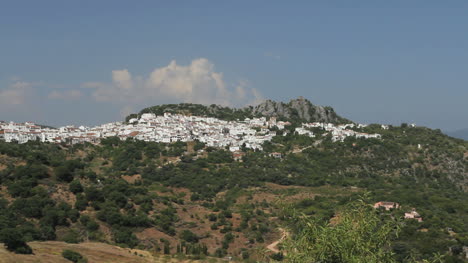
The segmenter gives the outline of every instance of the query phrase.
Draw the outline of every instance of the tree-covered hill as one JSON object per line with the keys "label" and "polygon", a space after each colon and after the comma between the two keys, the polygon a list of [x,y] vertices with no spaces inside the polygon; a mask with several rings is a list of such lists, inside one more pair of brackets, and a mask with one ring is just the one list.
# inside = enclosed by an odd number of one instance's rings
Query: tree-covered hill
{"label": "tree-covered hill", "polygon": [[163,115],[165,112],[189,115],[213,117],[229,121],[234,120],[244,120],[245,118],[260,117],[276,117],[281,120],[285,120],[293,122],[312,122],[345,123],[350,121],[336,114],[333,108],[314,105],[309,101],[302,97],[294,99],[287,103],[268,100],[254,106],[249,106],[242,108],[235,108],[225,107],[213,104],[208,106],[197,104],[186,103],[176,104],[167,104],[154,106],[143,109],[137,114],[132,114],[126,117],[126,122],[131,118],[139,117],[144,113],[153,113],[157,115]]}
{"label": "tree-covered hill", "polygon": [[[33,142],[18,144],[0,142],[0,240],[9,249],[23,254],[31,251],[25,242],[55,240],[73,243],[88,241],[102,242],[141,249],[161,254],[169,254],[195,258],[232,256],[237,259],[253,262],[267,258],[287,260],[287,256],[272,251],[264,253],[266,247],[282,237],[278,228],[290,227],[291,235],[302,235],[289,211],[294,211],[319,222],[331,222],[340,218],[341,209],[364,193],[369,192],[369,202],[387,201],[398,202],[402,207],[391,211],[375,211],[386,220],[396,220],[401,234],[389,240],[390,245],[383,248],[398,262],[412,262],[435,258],[436,252],[444,257],[445,262],[462,262],[462,247],[468,245],[468,196],[467,192],[468,142],[448,137],[437,130],[405,125],[384,129],[379,125],[370,125],[358,131],[383,134],[381,139],[357,139],[349,136],[344,142],[334,142],[319,129],[313,130],[317,136],[313,138],[290,133],[284,137],[280,131],[272,141],[263,145],[264,151],[244,150],[240,160],[235,160],[231,152],[206,146],[199,142],[165,144],[130,140],[122,141],[114,137],[105,139],[98,145],[87,144],[63,145]],[[403,218],[404,212],[410,212],[414,207],[423,218],[422,222]],[[270,156],[272,152],[281,152],[281,158]]]}
{"label": "tree-covered hill", "polygon": [[253,117],[253,113],[246,109],[238,109],[220,106],[214,104],[207,106],[199,104],[185,103],[178,104],[166,104],[154,106],[142,109],[138,114],[132,114],[126,117],[126,122],[131,118],[137,117],[144,113],[153,113],[157,115],[162,115],[167,112],[187,115],[200,116],[213,117],[225,120],[235,120],[249,118]]}

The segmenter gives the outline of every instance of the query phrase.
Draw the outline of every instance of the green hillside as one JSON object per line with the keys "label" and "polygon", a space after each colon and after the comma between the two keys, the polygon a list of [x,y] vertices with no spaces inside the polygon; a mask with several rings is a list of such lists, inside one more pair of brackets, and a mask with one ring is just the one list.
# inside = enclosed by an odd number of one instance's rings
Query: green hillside
{"label": "green hillside", "polygon": [[142,110],[137,114],[132,114],[126,117],[126,122],[131,118],[142,116],[140,114],[147,113],[153,113],[157,115],[162,115],[167,112],[187,115],[200,116],[212,117],[217,118],[224,120],[242,120],[246,118],[252,118],[253,114],[247,109],[237,109],[226,107],[219,106],[214,104],[207,106],[199,104],[185,103],[181,103],[179,104],[166,104],[149,107]]}
{"label": "green hillside", "polygon": [[[264,145],[265,152],[256,152],[245,149],[242,159],[236,162],[229,151],[205,147],[201,142],[168,144],[107,138],[100,145],[80,144],[72,146],[30,142],[22,145],[0,142],[0,242],[4,242],[9,249],[21,253],[28,253],[26,242],[37,240],[54,240],[75,243],[88,240],[147,250],[153,253],[177,255],[192,258],[233,256],[236,260],[255,261],[264,258],[289,259],[266,247],[281,239],[281,228],[289,229],[290,236],[301,230],[291,213],[300,213],[317,221],[327,223],[339,218],[342,207],[366,193],[369,195],[368,202],[388,201],[399,202],[401,209],[378,212],[384,220],[397,220],[401,231],[399,236],[392,238],[388,250],[394,253],[395,262],[408,262],[434,258],[437,252],[444,257],[445,262],[462,262],[462,247],[468,245],[468,197],[467,190],[468,142],[448,137],[437,130],[404,125],[384,130],[378,125],[371,125],[358,131],[382,134],[382,139],[357,139],[349,136],[344,142],[332,142],[330,137],[320,135],[323,131],[316,129],[317,138],[296,135],[278,136]],[[414,208],[421,214],[423,222],[403,218],[403,214]],[[271,152],[282,152],[282,158],[269,157]]]}

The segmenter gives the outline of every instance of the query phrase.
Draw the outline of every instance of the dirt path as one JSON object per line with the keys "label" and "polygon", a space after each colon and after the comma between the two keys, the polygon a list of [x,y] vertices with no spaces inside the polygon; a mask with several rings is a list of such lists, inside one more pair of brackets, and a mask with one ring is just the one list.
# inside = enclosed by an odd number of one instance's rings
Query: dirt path
{"label": "dirt path", "polygon": [[267,246],[267,249],[275,253],[279,253],[280,252],[277,248],[277,245],[283,241],[288,235],[287,231],[285,229],[281,228],[278,229],[282,232],[281,238]]}
{"label": "dirt path", "polygon": [[291,151],[290,152],[295,154],[298,153],[302,153],[303,151],[312,147],[315,147],[316,145],[316,143],[312,144],[314,145],[310,145],[303,148],[298,148],[294,149]]}

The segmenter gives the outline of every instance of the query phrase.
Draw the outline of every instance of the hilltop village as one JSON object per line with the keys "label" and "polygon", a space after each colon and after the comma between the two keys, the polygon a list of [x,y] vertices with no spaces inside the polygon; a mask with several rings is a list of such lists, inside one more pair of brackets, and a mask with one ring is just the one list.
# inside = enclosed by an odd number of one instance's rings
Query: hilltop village
{"label": "hilltop village", "polygon": [[[269,141],[276,135],[276,130],[283,130],[292,123],[276,120],[275,116],[268,119],[264,117],[258,118],[247,118],[242,121],[227,121],[209,117],[189,116],[177,114],[166,113],[162,116],[157,116],[152,113],[144,113],[138,118],[132,118],[126,123],[120,122],[108,123],[93,127],[77,126],[66,126],[58,128],[43,127],[30,122],[18,123],[0,121],[0,141],[24,143],[38,140],[42,142],[57,143],[68,143],[72,144],[88,142],[93,143],[99,143],[102,138],[116,136],[123,140],[133,138],[138,140],[168,143],[179,141],[185,142],[197,140],[211,147],[228,147],[231,152],[237,151],[242,147],[258,150],[262,150],[262,145],[265,141]],[[380,134],[370,134],[357,132],[351,129],[366,126],[361,124],[353,124],[335,125],[331,123],[302,123],[301,127],[295,128],[294,133],[314,137],[315,135],[310,129],[319,127],[327,132],[323,135],[331,134],[333,142],[342,141],[350,135],[361,138],[380,138]],[[286,130],[281,134],[286,135]],[[384,124],[381,128],[387,128]]]}

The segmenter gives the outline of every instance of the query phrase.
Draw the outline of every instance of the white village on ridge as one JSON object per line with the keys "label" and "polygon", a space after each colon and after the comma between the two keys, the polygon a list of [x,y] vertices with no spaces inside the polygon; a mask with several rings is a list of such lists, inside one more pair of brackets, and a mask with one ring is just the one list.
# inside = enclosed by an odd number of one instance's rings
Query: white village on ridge
{"label": "white village on ridge", "polygon": [[[123,140],[133,138],[138,140],[168,143],[179,141],[185,142],[197,140],[211,147],[228,147],[231,152],[237,151],[243,146],[251,149],[262,150],[262,144],[266,141],[270,141],[277,133],[270,128],[281,130],[292,123],[281,121],[277,121],[275,117],[270,117],[267,121],[266,117],[247,119],[240,121],[226,121],[211,117],[188,116],[179,114],[166,113],[162,116],[157,116],[152,113],[144,113],[138,118],[131,118],[128,123],[120,122],[114,122],[92,127],[78,126],[65,126],[56,129],[37,125],[31,122],[19,123],[0,121],[0,141],[24,143],[38,140],[42,142],[57,143],[68,143],[72,144],[88,142],[93,143],[99,143],[101,139],[115,136]],[[349,136],[354,136],[358,138],[380,138],[381,134],[369,134],[354,131],[350,128],[366,126],[361,124],[351,124],[335,125],[331,123],[313,122],[315,123],[302,123],[301,127],[294,128],[297,134],[311,137],[315,136],[310,128],[320,128],[326,131],[324,135],[331,134],[333,142],[342,141]],[[388,126],[382,125],[383,130]]]}

